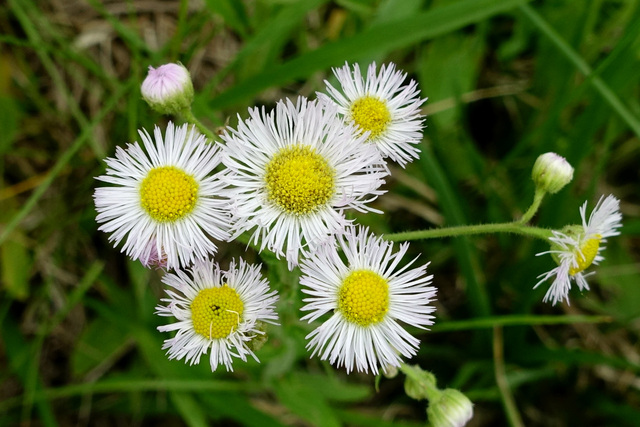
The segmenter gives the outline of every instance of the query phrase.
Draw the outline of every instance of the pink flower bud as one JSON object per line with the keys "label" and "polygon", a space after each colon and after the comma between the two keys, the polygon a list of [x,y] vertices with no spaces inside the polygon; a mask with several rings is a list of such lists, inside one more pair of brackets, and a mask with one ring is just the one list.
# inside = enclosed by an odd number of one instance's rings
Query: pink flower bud
{"label": "pink flower bud", "polygon": [[155,68],[149,67],[148,75],[143,82],[141,88],[142,98],[156,111],[163,114],[176,114],[190,108],[194,94],[194,90],[189,71],[182,64],[169,63]]}

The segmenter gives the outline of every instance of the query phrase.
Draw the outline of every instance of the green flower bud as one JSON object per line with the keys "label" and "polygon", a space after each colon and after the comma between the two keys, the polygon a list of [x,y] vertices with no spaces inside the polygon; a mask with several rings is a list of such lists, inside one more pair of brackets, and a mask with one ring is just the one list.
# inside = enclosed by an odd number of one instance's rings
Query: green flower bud
{"label": "green flower bud", "polygon": [[550,152],[540,155],[537,159],[533,167],[532,174],[532,178],[537,188],[549,193],[553,194],[558,192],[572,180],[574,170],[572,166],[567,162],[565,158],[555,153]]}
{"label": "green flower bud", "polygon": [[455,389],[444,389],[439,397],[430,400],[427,410],[427,414],[429,422],[432,427],[463,427],[473,417],[473,403],[462,393]]}
{"label": "green flower bud", "polygon": [[[404,368],[406,374],[407,374],[404,385],[405,393],[410,397],[416,400],[429,399],[429,400],[437,398],[440,394],[440,392],[437,388],[435,376],[431,373],[423,370],[417,365],[406,365]],[[406,371],[412,371],[411,375]]]}

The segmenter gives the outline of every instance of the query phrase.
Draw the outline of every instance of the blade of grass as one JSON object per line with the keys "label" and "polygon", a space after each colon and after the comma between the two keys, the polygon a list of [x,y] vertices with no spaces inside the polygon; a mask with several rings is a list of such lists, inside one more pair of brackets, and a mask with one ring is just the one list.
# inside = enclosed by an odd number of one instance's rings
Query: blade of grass
{"label": "blade of grass", "polygon": [[516,405],[507,380],[504,362],[504,350],[502,330],[501,326],[495,326],[493,330],[493,347],[494,369],[495,377],[500,393],[503,404],[507,417],[510,426],[515,427],[523,427],[524,425],[521,417]]}
{"label": "blade of grass", "polygon": [[[34,23],[34,21],[22,7],[30,4],[16,1],[17,0],[10,0],[10,4],[21,25],[34,47],[35,51],[57,89],[63,96],[67,104],[72,115],[82,129],[89,125],[89,121],[82,111],[79,105],[68,89],[59,70],[59,66],[55,64],[47,52],[46,45]],[[96,157],[101,158],[105,155],[101,147],[94,143],[90,140],[90,145]]]}
{"label": "blade of grass", "polygon": [[544,35],[548,37],[551,41],[579,71],[587,77],[587,80],[637,136],[640,137],[640,120],[632,114],[630,110],[624,105],[620,99],[600,77],[593,73],[592,69],[572,47],[553,29],[549,23],[528,4],[520,4],[519,7],[524,14]]}
{"label": "blade of grass", "polygon": [[88,268],[76,287],[71,293],[67,299],[65,305],[50,318],[39,333],[43,335],[47,335],[64,320],[70,311],[80,302],[82,298],[92,285],[93,285],[104,268],[104,262],[100,261],[94,261]]}
{"label": "blade of grass", "polygon": [[[119,327],[123,328],[129,332],[135,340],[143,358],[149,369],[157,376],[169,381],[176,380],[189,375],[190,367],[184,364],[177,364],[173,361],[169,361],[162,351],[161,346],[156,337],[149,331],[150,325],[144,323],[138,316],[114,311],[111,307],[107,306],[101,302],[87,299],[85,305],[93,308],[103,317]],[[191,426],[207,426],[205,408],[201,407],[189,390],[187,391],[173,391],[169,393],[173,403],[185,422]],[[255,385],[253,391],[261,390],[261,386]]]}
{"label": "blade of grass", "polygon": [[257,52],[266,48],[272,50],[274,45],[279,40],[284,40],[286,37],[304,17],[309,11],[322,5],[326,0],[310,0],[295,2],[283,8],[273,17],[264,24],[255,35],[244,44],[242,48],[234,57],[230,63],[217,73],[211,79],[203,89],[199,97],[202,99],[211,97],[214,90],[229,74],[235,70],[245,61]]}
{"label": "blade of grass", "polygon": [[[0,331],[2,335],[3,347],[11,368],[11,371],[15,373],[20,381],[26,386],[29,381],[30,375],[29,368],[32,355],[31,348],[19,329],[13,318],[8,315],[0,325]],[[58,426],[54,414],[51,407],[47,401],[39,401],[35,402],[36,409],[42,424],[48,427]],[[29,425],[30,419],[31,408],[23,407],[22,416],[24,426]],[[37,393],[44,388],[39,377],[36,375],[35,385],[33,387]],[[24,401],[24,395],[16,398],[16,406]]]}
{"label": "blade of grass", "polygon": [[317,49],[301,55],[279,66],[272,67],[250,79],[231,88],[210,101],[208,105],[211,109],[220,109],[240,102],[269,87],[286,83],[296,79],[309,76],[314,71],[321,70],[370,55],[400,48],[442,35],[480,21],[499,13],[509,10],[522,3],[525,0],[506,0],[498,2],[494,0],[465,0],[449,5],[438,7],[409,18],[377,25],[361,32],[354,36],[332,43],[328,43]]}
{"label": "blade of grass", "polygon": [[[79,49],[64,36],[45,15],[33,2],[33,0],[22,0],[23,5],[29,8],[31,15],[36,19],[33,24],[37,28],[41,39],[52,39],[53,43],[43,43],[42,46],[50,55],[59,58],[57,63],[67,66],[70,60],[75,62],[91,73],[105,83],[113,90],[116,80],[108,75],[104,68]],[[68,67],[69,72],[74,72],[74,67]]]}
{"label": "blade of grass", "polygon": [[[468,223],[461,206],[459,200],[440,165],[436,160],[433,153],[430,149],[424,149],[419,159],[426,181],[431,183],[438,193],[440,204],[449,224],[453,226]],[[483,282],[477,279],[477,263],[473,255],[473,249],[468,238],[460,237],[453,240],[459,264],[467,282],[468,289],[469,303],[473,313],[479,316],[488,316],[491,310],[486,288]]]}
{"label": "blade of grass", "polygon": [[246,38],[249,32],[249,26],[248,17],[243,2],[239,2],[235,0],[205,0],[205,4],[212,12],[220,15],[224,18],[225,24],[237,31],[242,38]]}
{"label": "blade of grass", "polygon": [[105,103],[104,107],[82,131],[82,132],[74,142],[59,158],[46,177],[24,204],[22,208],[7,224],[0,235],[0,245],[4,242],[15,228],[26,215],[30,213],[45,192],[79,149],[83,147],[91,137],[93,130],[104,118],[104,117],[116,107],[117,103],[122,101],[122,97],[132,88],[134,81],[129,81],[128,83],[120,87]]}
{"label": "blade of grass", "polygon": [[[118,380],[107,379],[97,382],[69,385],[61,387],[41,389],[36,392],[33,397],[35,402],[42,401],[49,401],[73,397],[79,397],[89,394],[99,394],[160,391],[171,392],[248,392],[256,390],[259,386],[251,382],[198,380],[161,379],[153,380],[146,378]],[[0,402],[0,413],[19,405],[21,401],[21,397],[14,397]]]}
{"label": "blade of grass", "polygon": [[54,314],[47,322],[42,324],[31,346],[31,355],[24,386],[23,413],[23,419],[27,420],[30,416],[34,401],[34,397],[40,383],[38,380],[39,376],[39,369],[42,346],[45,338],[67,315],[71,310],[80,300],[92,284],[93,284],[104,267],[104,262],[95,261],[89,268],[67,300],[63,308]]}
{"label": "blade of grass", "polygon": [[110,13],[103,3],[95,0],[88,0],[92,7],[106,20],[111,24],[118,34],[133,50],[141,51],[153,56],[153,53],[144,41],[134,31],[123,24],[122,20]]}

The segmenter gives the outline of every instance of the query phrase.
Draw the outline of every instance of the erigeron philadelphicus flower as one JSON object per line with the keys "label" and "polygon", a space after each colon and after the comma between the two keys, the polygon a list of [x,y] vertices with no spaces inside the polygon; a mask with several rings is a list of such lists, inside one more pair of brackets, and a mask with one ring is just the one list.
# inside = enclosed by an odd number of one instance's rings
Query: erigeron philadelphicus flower
{"label": "erigeron philadelphicus flower", "polygon": [[160,300],[168,304],[155,307],[160,316],[176,317],[177,322],[158,327],[161,332],[177,331],[175,336],[164,341],[163,350],[168,350],[169,359],[183,360],[191,365],[198,364],[202,355],[208,353],[212,372],[220,365],[224,365],[228,371],[232,371],[232,356],[246,361],[248,355],[259,361],[253,350],[252,341],[264,336],[264,322],[276,324],[277,318],[275,307],[277,299],[276,291],[270,291],[267,281],[261,275],[259,265],[251,265],[241,259],[237,265],[233,259],[227,271],[222,271],[219,266],[210,260],[198,262],[189,270],[176,270],[175,274],[169,273],[163,277],[163,282],[174,289],[166,290],[168,297]]}
{"label": "erigeron philadelphicus flower", "polygon": [[189,71],[181,63],[168,63],[155,68],[150,66],[146,77],[141,86],[141,93],[143,98],[149,105],[154,110],[162,114],[178,114],[190,108],[194,95],[194,90]]}
{"label": "erigeron philadelphicus flower", "polygon": [[290,268],[298,263],[299,255],[313,249],[334,234],[343,230],[350,222],[345,218],[344,209],[352,208],[362,212],[375,211],[366,205],[384,192],[379,189],[388,171],[375,147],[363,143],[363,136],[358,137],[354,127],[345,125],[337,115],[334,105],[325,107],[316,101],[299,98],[295,104],[289,100],[278,102],[275,109],[267,114],[264,109],[249,109],[249,119],[239,122],[237,130],[231,129],[221,137],[226,143],[223,162],[231,172],[225,179],[232,186],[229,197],[233,202],[232,208],[235,218],[233,239],[245,231],[254,230],[251,238],[261,251],[266,248],[280,256],[285,255]]}
{"label": "erigeron philadelphicus flower", "polygon": [[[377,373],[379,368],[386,369],[390,366],[401,366],[401,356],[409,358],[416,354],[420,341],[402,328],[398,321],[423,329],[433,323],[431,313],[436,309],[430,304],[435,297],[436,289],[430,285],[433,276],[426,274],[427,265],[409,269],[415,259],[402,267],[397,267],[408,248],[408,243],[401,244],[399,250],[393,254],[393,243],[368,233],[368,229],[351,227],[342,235],[336,236],[337,244],[325,244],[315,252],[313,257],[303,260],[301,264],[303,292],[309,296],[303,300],[306,304],[301,310],[310,312],[301,319],[311,322],[328,313],[330,317],[307,336],[308,342],[307,347],[312,353],[338,367],[345,366],[348,373],[352,370]],[[345,256],[338,255],[339,248]]]}
{"label": "erigeron philadelphicus flower", "polygon": [[552,194],[556,193],[572,181],[574,171],[573,167],[568,163],[564,157],[552,152],[548,152],[539,156],[534,164],[532,171],[532,178],[537,188]]}
{"label": "erigeron philadelphicus flower", "polygon": [[586,213],[587,202],[584,203],[580,209],[582,224],[566,226],[562,231],[552,231],[553,236],[549,238],[551,245],[551,250],[536,255],[550,253],[558,265],[550,271],[539,276],[540,280],[534,287],[534,289],[547,280],[554,279],[544,298],[544,302],[551,301],[554,305],[558,302],[564,300],[569,301],[568,296],[572,281],[576,282],[581,291],[590,289],[585,278],[595,273],[583,273],[593,264],[597,265],[604,259],[601,254],[607,237],[618,235],[618,229],[621,225],[622,216],[619,210],[619,200],[610,194],[607,198],[601,197],[587,220]]}
{"label": "erigeron philadelphicus flower", "polygon": [[384,157],[390,158],[404,167],[407,163],[418,157],[419,149],[415,146],[421,141],[424,117],[421,113],[421,106],[427,99],[420,99],[420,92],[415,81],[411,80],[407,85],[403,85],[407,75],[401,71],[395,69],[395,64],[383,65],[377,75],[375,62],[369,65],[366,77],[363,77],[358,64],[354,64],[352,71],[347,62],[342,68],[332,69],[338,81],[340,88],[335,88],[325,80],[328,94],[318,93],[318,98],[326,103],[337,104],[339,113],[350,123],[355,124],[362,134],[368,132],[367,141],[376,146]]}
{"label": "erigeron philadelphicus flower", "polygon": [[204,259],[216,252],[217,246],[211,239],[225,240],[229,237],[230,215],[227,208],[228,200],[220,196],[226,186],[220,179],[224,172],[212,173],[221,160],[219,146],[205,143],[205,137],[184,125],[177,128],[170,122],[163,138],[160,128],[155,127],[153,139],[146,131],[139,131],[143,146],[136,142],[123,149],[117,146],[115,158],[106,158],[106,174],[95,178],[113,185],[96,189],[94,195],[99,229],[110,234],[109,239],[116,246],[124,239],[122,250],[134,260],[140,259],[146,265],[152,265],[156,258],[167,269],[187,266],[197,259]]}

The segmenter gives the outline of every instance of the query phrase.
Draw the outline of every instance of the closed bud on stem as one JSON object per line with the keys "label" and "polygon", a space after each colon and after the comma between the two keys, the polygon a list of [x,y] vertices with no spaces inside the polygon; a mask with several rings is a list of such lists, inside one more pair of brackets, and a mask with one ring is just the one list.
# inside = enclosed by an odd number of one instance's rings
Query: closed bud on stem
{"label": "closed bud on stem", "polygon": [[574,170],[572,166],[568,163],[564,157],[552,152],[548,152],[539,156],[534,164],[532,172],[532,178],[537,188],[545,192],[553,194],[558,192],[572,180]]}
{"label": "closed bud on stem", "polygon": [[189,71],[181,63],[168,63],[155,68],[150,66],[147,76],[143,82],[141,88],[141,93],[143,98],[149,105],[154,110],[162,114],[178,114],[190,109],[194,94],[194,90]]}
{"label": "closed bud on stem", "polygon": [[455,389],[444,389],[437,398],[429,400],[429,405],[427,409],[427,414],[429,422],[432,427],[462,427],[473,417],[473,403],[462,393]]}
{"label": "closed bud on stem", "polygon": [[397,367],[392,365],[387,365],[383,368],[382,373],[385,377],[390,379],[394,378],[398,375],[399,371]]}

